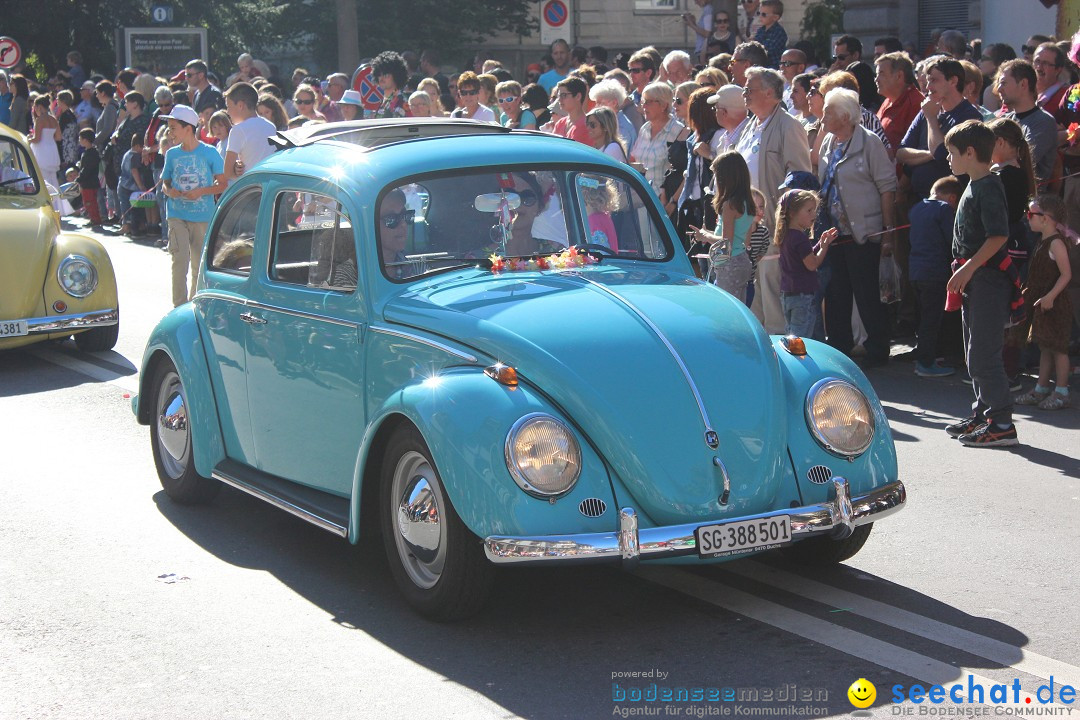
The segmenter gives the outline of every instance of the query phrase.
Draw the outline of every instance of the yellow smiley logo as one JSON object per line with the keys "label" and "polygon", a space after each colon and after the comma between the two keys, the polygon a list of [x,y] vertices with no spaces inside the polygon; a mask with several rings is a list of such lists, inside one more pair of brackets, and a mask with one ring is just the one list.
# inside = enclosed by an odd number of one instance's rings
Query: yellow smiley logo
{"label": "yellow smiley logo", "polygon": [[876,689],[874,685],[864,678],[860,678],[849,687],[847,693],[849,700],[854,707],[864,709],[872,705],[876,698]]}

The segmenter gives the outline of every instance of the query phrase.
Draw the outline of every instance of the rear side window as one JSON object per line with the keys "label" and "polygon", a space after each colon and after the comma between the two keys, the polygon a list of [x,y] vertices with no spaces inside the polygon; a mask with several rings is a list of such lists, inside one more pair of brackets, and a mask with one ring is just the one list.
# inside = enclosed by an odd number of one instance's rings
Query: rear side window
{"label": "rear side window", "polygon": [[260,189],[256,188],[235,196],[219,215],[220,219],[215,226],[211,241],[208,261],[210,269],[245,275],[250,274],[251,265],[261,193]]}
{"label": "rear side window", "polygon": [[347,212],[334,198],[314,193],[287,191],[279,194],[276,201],[274,235],[271,250],[269,277],[278,282],[309,287],[350,292],[356,289],[358,272],[353,227]]}

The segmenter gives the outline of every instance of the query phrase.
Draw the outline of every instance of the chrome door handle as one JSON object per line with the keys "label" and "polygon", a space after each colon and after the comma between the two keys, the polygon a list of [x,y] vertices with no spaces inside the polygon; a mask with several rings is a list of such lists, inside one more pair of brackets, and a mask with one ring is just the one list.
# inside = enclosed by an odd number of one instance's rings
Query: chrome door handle
{"label": "chrome door handle", "polygon": [[249,312],[241,313],[240,318],[245,322],[251,324],[266,324],[266,320],[253,314]]}

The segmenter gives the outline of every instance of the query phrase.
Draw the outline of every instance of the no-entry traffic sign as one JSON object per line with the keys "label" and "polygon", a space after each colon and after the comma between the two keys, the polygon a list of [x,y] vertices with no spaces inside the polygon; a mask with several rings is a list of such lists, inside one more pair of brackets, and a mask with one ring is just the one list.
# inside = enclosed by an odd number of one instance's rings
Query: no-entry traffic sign
{"label": "no-entry traffic sign", "polygon": [[17,42],[12,38],[3,35],[0,39],[0,69],[6,69],[14,67],[22,60],[21,49]]}

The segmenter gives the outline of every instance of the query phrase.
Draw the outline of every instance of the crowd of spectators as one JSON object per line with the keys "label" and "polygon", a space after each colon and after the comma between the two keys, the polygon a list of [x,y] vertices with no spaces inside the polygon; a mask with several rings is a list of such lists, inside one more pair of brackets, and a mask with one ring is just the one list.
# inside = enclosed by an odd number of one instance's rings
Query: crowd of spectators
{"label": "crowd of spectators", "polygon": [[[321,78],[297,67],[286,82],[246,52],[223,83],[198,59],[170,78],[125,69],[112,79],[88,79],[75,52],[67,70],[33,92],[27,77],[0,73],[0,121],[29,134],[43,171],[61,181],[71,169],[88,191],[87,165],[100,166],[103,182],[94,222],[120,221],[124,232],[163,228],[164,206],[131,213],[130,194],[160,187],[174,107],[193,110],[197,141],[220,149],[226,183],[259,159],[246,148],[266,134],[310,123],[373,118],[418,117],[465,118],[559,135],[591,146],[637,169],[654,190],[701,274],[746,302],[770,333],[797,332],[826,342],[870,368],[887,364],[895,339],[914,335],[915,373],[926,378],[944,377],[965,366],[975,389],[974,420],[959,428],[971,444],[1009,444],[1013,393],[1025,360],[1023,338],[1004,343],[1004,327],[1017,312],[1030,260],[1048,253],[1044,270],[1067,277],[1025,308],[1028,324],[1053,307],[1073,317],[1063,342],[1067,353],[1080,311],[1080,259],[1073,231],[1080,230],[1080,101],[1079,44],[1036,35],[1020,48],[972,41],[956,30],[935,31],[932,46],[921,52],[893,37],[877,38],[871,49],[851,34],[837,38],[830,58],[817,58],[809,42],[787,42],[781,0],[745,0],[737,18],[697,0],[698,12],[682,16],[694,36],[694,47],[663,52],[652,46],[610,56],[605,47],[575,48],[560,39],[519,75],[480,52],[458,73],[447,73],[436,52],[382,52],[368,62],[382,100],[369,105],[340,71]],[[900,303],[884,304],[878,273],[894,263],[901,275]],[[1047,370],[1025,400],[1068,395],[1067,377],[1051,389]],[[953,289],[963,295],[963,324],[944,308]],[[1029,218],[1054,215],[1062,240]],[[977,309],[1006,298],[1003,327],[993,329],[1002,310]],[[251,117],[265,124],[252,134]]]}

